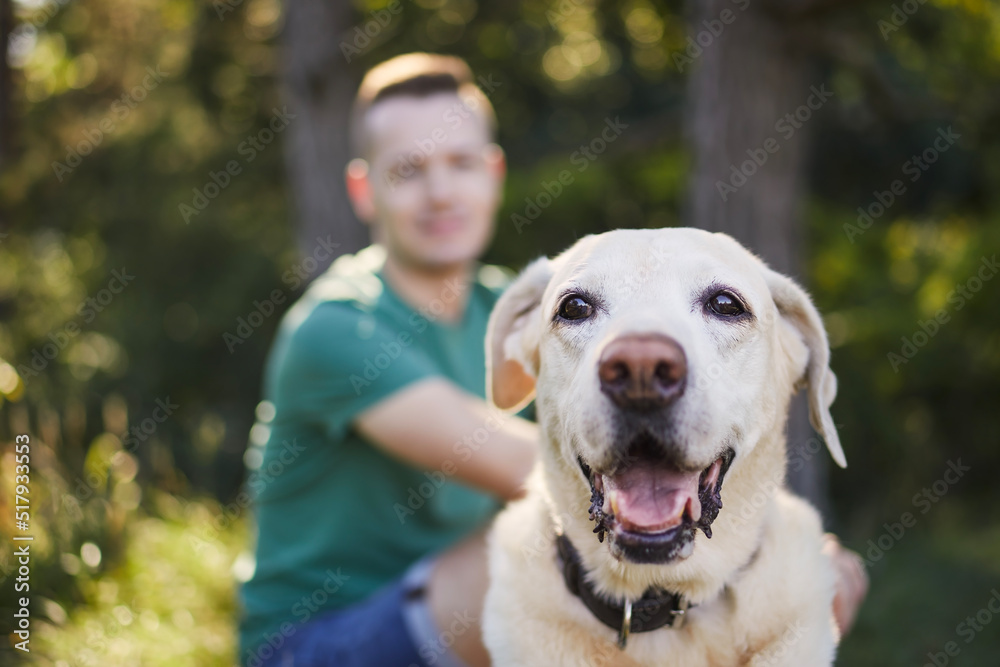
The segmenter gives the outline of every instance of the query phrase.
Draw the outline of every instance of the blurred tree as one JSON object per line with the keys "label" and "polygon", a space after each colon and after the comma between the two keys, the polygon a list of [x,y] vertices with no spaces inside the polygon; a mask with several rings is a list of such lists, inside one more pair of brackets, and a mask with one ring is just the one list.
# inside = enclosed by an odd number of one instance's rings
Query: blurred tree
{"label": "blurred tree", "polygon": [[[730,234],[764,258],[774,269],[802,280],[802,198],[806,172],[805,147],[810,124],[793,116],[799,106],[814,112],[805,102],[811,97],[817,109],[828,100],[809,88],[810,76],[821,86],[814,64],[797,42],[795,14],[806,9],[804,2],[751,2],[747,0],[701,0],[690,3],[691,26],[687,49],[674,57],[679,67],[690,67],[687,136],[692,145],[693,163],[685,220],[688,225]],[[803,466],[788,470],[791,488],[826,510],[826,457],[810,456]],[[803,395],[794,400],[788,426],[790,453],[803,446],[813,436]]]}
{"label": "blurred tree", "polygon": [[[10,68],[6,56],[0,59],[0,169],[4,168],[11,160],[13,128],[12,123],[12,103],[11,99],[12,87]],[[14,20],[12,0],[0,0],[0,54],[7,54],[9,42],[14,29]]]}
{"label": "blurred tree", "polygon": [[[691,225],[728,233],[764,257],[776,270],[794,275],[801,274],[801,204],[805,170],[804,151],[808,125],[784,119],[811,96],[809,75],[816,77],[815,67],[795,43],[795,25],[783,11],[782,3],[759,3],[710,0],[691,3],[691,52],[694,56],[689,81],[689,125],[687,135],[693,149],[691,184],[686,219]],[[783,135],[775,129],[778,123],[788,129]]]}
{"label": "blurred tree", "polygon": [[[340,253],[355,252],[369,243],[369,232],[355,217],[346,195],[343,172],[349,158],[347,127],[350,108],[358,83],[356,68],[347,66],[351,58],[342,51],[345,36],[349,35],[356,14],[349,3],[324,0],[288,0],[283,41],[283,91],[292,113],[298,117],[291,127],[285,149],[289,183],[295,201],[297,245],[303,256],[311,255],[319,239],[331,233]],[[321,261],[320,271],[335,258]]]}

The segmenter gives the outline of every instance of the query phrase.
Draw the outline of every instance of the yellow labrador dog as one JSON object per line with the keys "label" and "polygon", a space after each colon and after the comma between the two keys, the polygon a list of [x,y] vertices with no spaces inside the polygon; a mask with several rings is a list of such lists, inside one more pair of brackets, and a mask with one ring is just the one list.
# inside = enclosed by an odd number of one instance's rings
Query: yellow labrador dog
{"label": "yellow labrador dog", "polygon": [[555,259],[542,258],[529,265],[499,301],[490,319],[487,347],[490,399],[501,409],[516,410],[535,397],[542,438],[540,462],[530,480],[528,494],[499,515],[491,537],[489,590],[484,615],[484,636],[495,666],[813,666],[832,665],[838,638],[832,614],[836,572],[822,550],[822,529],[816,510],[783,490],[786,450],[784,431],[790,399],[800,386],[807,386],[811,418],[838,464],[847,465],[829,410],[836,392],[825,329],[807,294],[790,279],[773,271],[729,236],[693,229],[617,230],[584,238]]}

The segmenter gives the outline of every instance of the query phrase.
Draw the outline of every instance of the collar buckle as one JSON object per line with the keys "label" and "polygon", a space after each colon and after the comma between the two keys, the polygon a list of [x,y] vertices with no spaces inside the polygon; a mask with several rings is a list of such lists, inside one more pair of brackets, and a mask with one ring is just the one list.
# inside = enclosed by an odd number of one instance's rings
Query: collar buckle
{"label": "collar buckle", "polygon": [[639,600],[625,600],[619,603],[598,595],[586,577],[578,553],[563,533],[556,532],[557,558],[562,568],[564,581],[569,592],[578,597],[597,619],[617,633],[617,644],[620,649],[624,649],[631,634],[647,632],[663,627],[680,628],[685,624],[687,610],[692,606],[681,593],[671,593],[658,588],[648,589]]}
{"label": "collar buckle", "polygon": [[679,596],[677,603],[677,609],[671,610],[673,618],[668,627],[675,629],[679,629],[683,627],[686,619],[686,613],[690,606],[690,604],[687,598],[683,596]]}
{"label": "collar buckle", "polygon": [[625,600],[623,609],[622,624],[619,630],[618,641],[618,645],[619,649],[624,650],[631,630],[632,616],[632,602],[629,600]]}

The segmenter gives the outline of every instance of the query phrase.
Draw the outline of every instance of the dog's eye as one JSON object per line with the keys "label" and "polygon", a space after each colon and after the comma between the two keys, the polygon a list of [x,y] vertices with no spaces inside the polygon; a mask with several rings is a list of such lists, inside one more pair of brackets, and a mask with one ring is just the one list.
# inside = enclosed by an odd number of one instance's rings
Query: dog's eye
{"label": "dog's eye", "polygon": [[579,320],[589,318],[593,312],[593,306],[579,295],[569,295],[561,302],[558,312],[559,317],[568,320]]}
{"label": "dog's eye", "polygon": [[746,312],[741,302],[735,296],[730,293],[725,291],[721,291],[712,296],[707,302],[707,306],[715,313],[722,316],[736,316]]}

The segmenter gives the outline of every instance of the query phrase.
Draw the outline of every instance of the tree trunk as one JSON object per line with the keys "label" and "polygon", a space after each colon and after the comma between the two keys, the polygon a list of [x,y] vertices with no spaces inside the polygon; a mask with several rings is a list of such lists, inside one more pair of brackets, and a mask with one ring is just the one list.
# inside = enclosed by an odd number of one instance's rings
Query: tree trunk
{"label": "tree trunk", "polygon": [[[298,221],[296,229],[297,244],[301,255],[312,255],[320,238],[331,236],[340,253],[354,252],[369,243],[369,232],[356,218],[349,204],[344,183],[344,170],[349,158],[347,128],[350,109],[358,82],[340,49],[341,36],[347,33],[355,17],[350,3],[325,0],[289,0],[283,38],[283,91],[290,113],[297,115],[289,128],[285,149],[285,158]],[[319,275],[325,264],[313,276]]]}
{"label": "tree trunk", "polygon": [[[808,121],[788,137],[788,130],[775,124],[806,101],[811,92],[807,59],[788,42],[788,26],[757,2],[738,4],[732,0],[693,0],[690,5],[693,21],[691,35],[696,41],[700,36],[702,52],[695,56],[689,84],[689,139],[693,152],[693,172],[684,216],[689,225],[730,234],[766,260],[776,270],[801,279],[799,206],[805,166],[804,150]],[[826,512],[826,458],[815,454],[800,472],[789,471],[789,486]],[[808,420],[805,403],[801,396],[794,400],[788,428],[790,457],[813,436]],[[727,24],[725,11],[735,15]],[[706,21],[719,33],[716,37]]]}
{"label": "tree trunk", "polygon": [[9,41],[15,27],[11,0],[0,0],[0,171],[8,167],[12,160],[13,148],[12,144],[13,132],[13,103],[11,97],[12,90],[11,77],[11,71],[7,61],[7,56]]}

